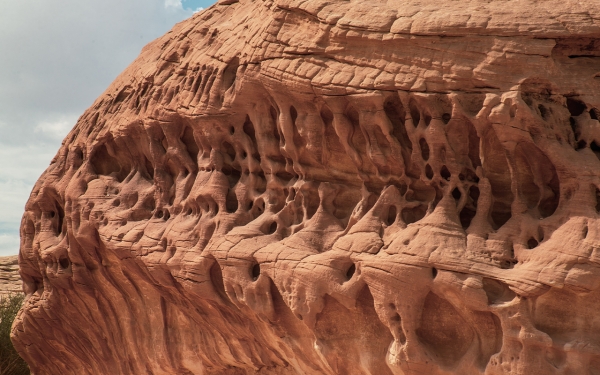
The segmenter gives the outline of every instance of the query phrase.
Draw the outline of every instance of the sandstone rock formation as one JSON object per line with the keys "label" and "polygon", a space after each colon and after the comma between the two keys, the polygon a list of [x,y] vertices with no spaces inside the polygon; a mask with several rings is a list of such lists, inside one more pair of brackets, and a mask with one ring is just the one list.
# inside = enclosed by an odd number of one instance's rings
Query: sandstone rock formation
{"label": "sandstone rock formation", "polygon": [[20,262],[27,300],[13,328],[13,341],[35,374],[490,374],[600,374],[600,2],[567,0],[369,0],[222,0],[151,43],[79,120],[31,194],[22,223]]}
{"label": "sandstone rock formation", "polygon": [[23,291],[21,279],[19,273],[18,257],[16,256],[10,256],[0,257],[0,298],[14,294],[21,294]]}

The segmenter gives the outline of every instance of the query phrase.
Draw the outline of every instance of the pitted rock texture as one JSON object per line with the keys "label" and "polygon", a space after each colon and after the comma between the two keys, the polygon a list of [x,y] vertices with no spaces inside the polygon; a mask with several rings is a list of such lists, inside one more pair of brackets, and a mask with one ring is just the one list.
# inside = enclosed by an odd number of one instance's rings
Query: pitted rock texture
{"label": "pitted rock texture", "polygon": [[27,300],[13,328],[13,341],[35,374],[540,374],[600,374],[600,350],[600,5],[598,1],[258,0],[228,0],[203,11],[144,48],[140,56],[81,117],[31,194],[22,223],[20,262]]}
{"label": "pitted rock texture", "polygon": [[14,256],[8,256],[0,257],[0,298],[6,297],[15,294],[22,294],[23,292],[22,284],[19,272],[18,258],[15,254]]}

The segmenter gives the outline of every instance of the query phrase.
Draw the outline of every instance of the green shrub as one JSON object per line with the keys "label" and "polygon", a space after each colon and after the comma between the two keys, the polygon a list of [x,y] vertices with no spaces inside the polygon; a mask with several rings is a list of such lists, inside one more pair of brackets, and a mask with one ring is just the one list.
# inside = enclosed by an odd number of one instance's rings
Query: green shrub
{"label": "green shrub", "polygon": [[23,294],[14,294],[4,297],[0,297],[0,375],[29,375],[30,371],[24,360],[19,356],[10,339],[11,327],[14,320],[23,302],[24,298]]}

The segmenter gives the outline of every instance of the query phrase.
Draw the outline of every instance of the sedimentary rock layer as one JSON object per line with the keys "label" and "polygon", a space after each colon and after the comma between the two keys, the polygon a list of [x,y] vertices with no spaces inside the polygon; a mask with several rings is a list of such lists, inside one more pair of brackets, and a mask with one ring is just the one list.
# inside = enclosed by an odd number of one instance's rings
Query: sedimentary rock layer
{"label": "sedimentary rock layer", "polygon": [[13,342],[36,374],[599,374],[600,364],[600,121],[600,3],[569,0],[532,1],[222,0],[151,43],[79,120],[31,194],[22,223],[20,263],[27,301],[13,328]]}
{"label": "sedimentary rock layer", "polygon": [[22,284],[19,272],[18,258],[15,254],[15,256],[10,256],[0,257],[0,298],[12,295],[13,294],[22,294]]}

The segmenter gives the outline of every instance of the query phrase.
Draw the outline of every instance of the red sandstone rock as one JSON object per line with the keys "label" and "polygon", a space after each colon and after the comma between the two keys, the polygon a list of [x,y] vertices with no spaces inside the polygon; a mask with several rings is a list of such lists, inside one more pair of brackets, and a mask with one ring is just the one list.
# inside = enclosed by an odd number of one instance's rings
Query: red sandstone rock
{"label": "red sandstone rock", "polygon": [[139,57],[83,115],[32,192],[23,220],[20,261],[27,301],[14,327],[14,343],[35,374],[501,374],[599,374],[600,368],[600,24],[600,1],[447,1],[243,0],[222,2],[177,25],[171,32],[147,46]]}

